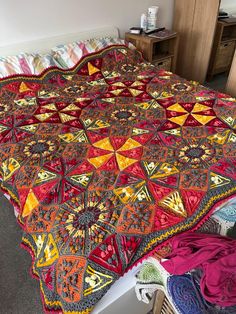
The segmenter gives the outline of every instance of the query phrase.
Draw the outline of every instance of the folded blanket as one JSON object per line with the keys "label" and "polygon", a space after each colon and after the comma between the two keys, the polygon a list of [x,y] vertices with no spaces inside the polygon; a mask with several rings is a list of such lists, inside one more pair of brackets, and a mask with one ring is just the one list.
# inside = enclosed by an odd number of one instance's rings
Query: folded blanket
{"label": "folded blanket", "polygon": [[209,302],[223,306],[229,306],[236,305],[236,241],[230,238],[217,235],[204,234],[198,234],[190,232],[189,233],[177,236],[173,239],[172,244],[173,250],[166,261],[162,262],[163,267],[171,274],[181,275],[193,269],[199,268],[203,272],[200,283],[201,291],[205,299]]}
{"label": "folded blanket", "polygon": [[208,308],[197,288],[193,282],[193,278],[191,274],[186,274],[179,276],[170,276],[167,281],[167,288],[168,294],[171,300],[174,305],[174,307],[179,313],[184,314],[203,314],[208,313]]}
{"label": "folded blanket", "polygon": [[168,274],[169,275],[165,270],[155,258],[150,257],[143,265],[138,273],[137,272],[136,279],[136,284],[135,289],[136,295],[139,301],[141,301],[145,303],[149,303],[157,290],[161,290],[165,292],[165,287]]}

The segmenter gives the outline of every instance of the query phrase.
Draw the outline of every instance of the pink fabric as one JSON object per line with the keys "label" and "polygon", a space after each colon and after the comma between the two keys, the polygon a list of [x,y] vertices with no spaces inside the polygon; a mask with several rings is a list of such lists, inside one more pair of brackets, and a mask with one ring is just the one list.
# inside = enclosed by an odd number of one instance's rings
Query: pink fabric
{"label": "pink fabric", "polygon": [[21,66],[21,68],[24,74],[31,74],[31,71],[29,66],[26,61],[22,56],[20,59],[19,57],[19,62]]}
{"label": "pink fabric", "polygon": [[181,275],[193,269],[199,268],[202,269],[203,273],[200,284],[202,293],[206,300],[212,303],[222,306],[231,306],[236,305],[236,240],[218,235],[215,235],[189,232],[175,237],[172,242],[172,252],[167,261],[162,262],[163,266],[170,274]]}

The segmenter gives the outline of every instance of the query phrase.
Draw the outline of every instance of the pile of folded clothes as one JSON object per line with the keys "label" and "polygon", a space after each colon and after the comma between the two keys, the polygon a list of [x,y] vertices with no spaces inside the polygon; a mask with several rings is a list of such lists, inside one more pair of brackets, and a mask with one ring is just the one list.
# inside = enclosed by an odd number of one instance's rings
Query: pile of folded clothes
{"label": "pile of folded clothes", "polygon": [[204,313],[221,314],[236,313],[236,240],[231,238],[219,235],[188,232],[177,236],[171,241],[172,252],[166,259],[161,261],[161,263],[153,258],[149,259],[137,275],[136,293],[139,299],[147,302],[153,295],[157,289],[163,290],[168,297],[172,305],[178,313],[185,314],[206,314]]}

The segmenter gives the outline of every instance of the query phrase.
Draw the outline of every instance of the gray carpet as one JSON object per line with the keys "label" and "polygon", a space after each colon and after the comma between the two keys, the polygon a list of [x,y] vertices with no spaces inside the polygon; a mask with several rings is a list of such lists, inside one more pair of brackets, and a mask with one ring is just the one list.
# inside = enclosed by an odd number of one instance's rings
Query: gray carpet
{"label": "gray carpet", "polygon": [[5,197],[0,193],[0,271],[0,314],[42,314],[43,310],[41,302],[40,292],[38,280],[32,278],[29,272],[31,262],[31,258],[28,252],[19,247],[22,233],[20,226],[17,224],[13,208]]}
{"label": "gray carpet", "polygon": [[204,85],[212,89],[216,90],[220,92],[225,93],[226,83],[227,83],[228,75],[227,73],[222,73],[214,76],[212,80],[210,81],[205,82]]}

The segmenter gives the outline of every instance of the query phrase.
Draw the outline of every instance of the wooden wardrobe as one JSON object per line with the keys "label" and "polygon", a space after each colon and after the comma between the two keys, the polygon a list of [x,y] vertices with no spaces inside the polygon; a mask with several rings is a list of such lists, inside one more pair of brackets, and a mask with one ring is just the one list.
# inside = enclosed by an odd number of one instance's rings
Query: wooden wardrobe
{"label": "wooden wardrobe", "polygon": [[213,42],[220,4],[220,0],[175,0],[174,15],[174,22],[173,29],[179,33],[179,51],[177,59],[176,73],[185,78],[198,81],[202,83],[205,81],[207,73]]}

